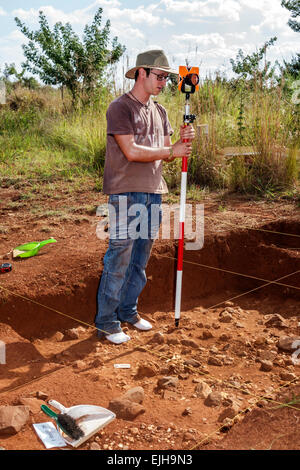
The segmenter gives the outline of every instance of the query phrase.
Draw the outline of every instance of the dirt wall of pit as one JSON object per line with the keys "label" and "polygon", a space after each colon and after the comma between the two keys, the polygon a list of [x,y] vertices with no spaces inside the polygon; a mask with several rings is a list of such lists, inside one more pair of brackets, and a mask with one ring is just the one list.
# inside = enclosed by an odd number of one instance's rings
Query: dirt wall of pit
{"label": "dirt wall of pit", "polygon": [[[261,231],[253,230],[231,231],[230,233],[206,236],[203,248],[197,251],[192,250],[184,252],[184,260],[182,294],[182,310],[202,305],[207,307],[205,298],[215,293],[216,302],[226,301],[227,290],[239,294],[266,284],[263,280],[270,281],[282,278],[300,269],[300,259],[297,251],[300,241],[297,237],[281,237],[280,232],[297,234],[298,228],[297,223],[280,222],[280,224],[274,224],[261,227]],[[45,295],[44,290],[40,289],[38,296],[24,295],[32,301],[13,295],[1,297],[0,316],[2,322],[8,324],[19,334],[25,338],[47,337],[57,331],[84,324],[93,325],[97,305],[96,298],[101,269],[85,269],[80,283],[74,281],[71,275],[68,284]],[[139,306],[142,312],[150,314],[155,311],[169,311],[174,309],[177,246],[176,242],[158,240],[154,246],[147,270],[148,282],[140,297]],[[300,272],[277,281],[292,286],[296,286],[296,290],[276,283],[257,290],[257,295],[262,295],[267,291],[269,295],[290,296],[299,297]],[[16,293],[21,294],[16,287]]]}

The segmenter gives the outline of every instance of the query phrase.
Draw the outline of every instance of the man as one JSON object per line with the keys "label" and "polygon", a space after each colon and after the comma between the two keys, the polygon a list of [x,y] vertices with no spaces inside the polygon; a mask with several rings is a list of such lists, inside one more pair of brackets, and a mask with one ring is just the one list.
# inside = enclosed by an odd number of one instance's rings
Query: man
{"label": "man", "polygon": [[[131,91],[114,100],[110,105],[107,112],[107,142],[104,175],[103,192],[109,195],[110,235],[109,246],[104,258],[104,267],[98,291],[98,312],[95,318],[95,324],[98,330],[98,337],[107,339],[113,343],[119,344],[130,340],[130,336],[122,331],[121,322],[129,323],[139,330],[148,330],[152,328],[151,323],[140,317],[137,310],[138,298],[146,283],[145,271],[153,243],[161,222],[161,195],[168,192],[167,186],[162,176],[162,161],[168,162],[191,154],[191,141],[195,136],[193,126],[180,127],[180,139],[173,146],[171,140],[172,130],[165,108],[151,99],[151,95],[156,96],[162,91],[170,74],[179,74],[171,69],[163,50],[153,50],[138,54],[135,67],[127,71],[125,76],[136,81]],[[183,143],[183,139],[189,139],[188,143]]]}

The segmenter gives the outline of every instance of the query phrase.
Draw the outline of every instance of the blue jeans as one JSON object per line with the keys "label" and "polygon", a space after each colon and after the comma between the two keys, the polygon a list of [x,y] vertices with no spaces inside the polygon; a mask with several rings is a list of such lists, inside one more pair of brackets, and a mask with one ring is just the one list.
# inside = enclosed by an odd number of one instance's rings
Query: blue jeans
{"label": "blue jeans", "polygon": [[129,192],[120,194],[109,195],[110,238],[108,248],[104,257],[104,266],[97,294],[98,305],[95,320],[95,325],[98,329],[98,336],[102,337],[108,334],[117,333],[122,331],[120,322],[136,323],[140,318],[137,311],[138,298],[147,282],[145,271],[150,255],[153,243],[159,229],[162,217],[161,212],[161,195],[152,193]]}

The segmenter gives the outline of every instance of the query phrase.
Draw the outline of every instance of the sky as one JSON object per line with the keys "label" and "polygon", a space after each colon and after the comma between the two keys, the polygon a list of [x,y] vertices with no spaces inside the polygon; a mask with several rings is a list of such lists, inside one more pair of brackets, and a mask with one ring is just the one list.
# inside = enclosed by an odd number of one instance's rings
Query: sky
{"label": "sky", "polygon": [[289,61],[300,49],[300,33],[293,32],[287,23],[291,13],[281,6],[281,0],[125,0],[25,0],[14,0],[8,1],[0,0],[0,70],[3,70],[5,63],[15,63],[19,71],[24,58],[22,46],[27,40],[18,28],[14,20],[16,16],[32,30],[38,30],[38,12],[42,9],[52,27],[58,21],[64,23],[69,22],[81,38],[85,24],[90,24],[99,6],[103,9],[103,26],[108,18],[111,22],[111,38],[117,36],[120,42],[127,47],[118,67],[117,73],[122,75],[129,68],[133,67],[138,53],[152,49],[164,49],[172,68],[187,64],[200,67],[200,76],[213,75],[217,72],[224,74],[228,77],[233,76],[230,58],[235,59],[240,48],[246,55],[255,52],[271,37],[277,36],[277,40],[267,53],[267,59],[274,63],[276,59],[281,63],[285,60]]}

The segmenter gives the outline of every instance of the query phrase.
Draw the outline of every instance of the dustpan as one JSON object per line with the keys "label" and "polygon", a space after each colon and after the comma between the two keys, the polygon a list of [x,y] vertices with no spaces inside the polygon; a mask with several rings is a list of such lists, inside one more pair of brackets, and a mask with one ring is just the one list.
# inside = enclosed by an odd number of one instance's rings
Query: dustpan
{"label": "dustpan", "polygon": [[49,238],[51,239],[41,241],[39,242],[31,242],[21,245],[17,247],[13,250],[13,258],[19,257],[21,258],[25,258],[33,256],[35,256],[41,248],[45,245],[49,243],[54,243],[58,241],[53,238]]}
{"label": "dustpan", "polygon": [[58,429],[65,441],[72,446],[76,448],[80,446],[92,436],[116,418],[116,415],[111,411],[102,407],[94,405],[77,405],[67,408],[55,400],[49,400],[48,403],[59,410],[62,413],[66,413],[76,420],[77,423],[84,433],[84,436],[77,440],[73,440],[60,429]]}

